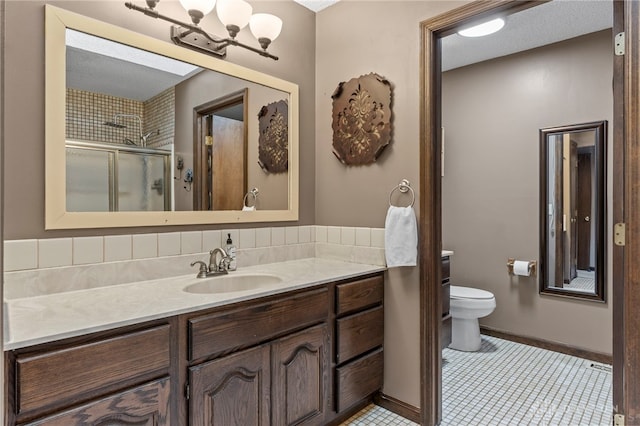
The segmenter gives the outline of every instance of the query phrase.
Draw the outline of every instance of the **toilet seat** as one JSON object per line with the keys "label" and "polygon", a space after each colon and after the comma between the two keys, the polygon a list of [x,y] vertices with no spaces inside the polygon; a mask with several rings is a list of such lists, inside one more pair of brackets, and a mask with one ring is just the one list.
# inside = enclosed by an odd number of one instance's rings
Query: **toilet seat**
{"label": "toilet seat", "polygon": [[460,286],[455,286],[451,285],[450,288],[450,298],[455,299],[463,299],[486,300],[493,299],[494,295],[490,292],[476,288],[472,288]]}

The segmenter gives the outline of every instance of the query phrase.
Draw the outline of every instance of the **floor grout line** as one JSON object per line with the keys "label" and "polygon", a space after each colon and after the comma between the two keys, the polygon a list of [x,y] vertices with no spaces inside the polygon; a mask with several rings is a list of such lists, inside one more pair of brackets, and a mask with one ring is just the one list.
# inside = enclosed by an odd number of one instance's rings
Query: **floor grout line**
{"label": "floor grout line", "polygon": [[[448,349],[443,350],[443,413],[442,426],[546,425],[597,426],[611,425],[612,401],[612,372],[605,369],[590,367],[594,362],[575,357],[489,336],[482,335],[482,346],[479,352],[465,352]],[[374,425],[413,426],[417,424],[379,406],[369,405],[341,424],[345,426],[370,426]]]}

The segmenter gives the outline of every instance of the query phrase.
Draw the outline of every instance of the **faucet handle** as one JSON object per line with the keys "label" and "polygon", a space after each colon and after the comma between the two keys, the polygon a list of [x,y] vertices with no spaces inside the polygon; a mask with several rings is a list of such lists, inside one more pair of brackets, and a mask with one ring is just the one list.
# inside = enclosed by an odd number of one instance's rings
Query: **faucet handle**
{"label": "faucet handle", "polygon": [[229,269],[230,264],[231,260],[229,256],[228,255],[223,257],[222,257],[219,263],[218,270],[221,271],[228,271]]}
{"label": "faucet handle", "polygon": [[209,270],[207,265],[205,262],[201,261],[198,260],[191,263],[190,266],[192,267],[196,265],[199,265],[199,271],[197,275],[197,278],[203,278],[207,277],[207,274]]}

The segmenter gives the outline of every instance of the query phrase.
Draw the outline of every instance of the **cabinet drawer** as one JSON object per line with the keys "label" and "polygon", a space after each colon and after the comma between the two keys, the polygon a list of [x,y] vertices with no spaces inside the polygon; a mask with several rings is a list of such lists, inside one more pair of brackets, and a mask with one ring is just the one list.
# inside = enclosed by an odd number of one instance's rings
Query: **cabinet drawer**
{"label": "cabinet drawer", "polygon": [[447,280],[442,283],[442,316],[444,317],[448,315],[450,310],[450,284],[449,280]]}
{"label": "cabinet drawer", "polygon": [[63,406],[67,401],[80,401],[99,394],[100,390],[119,385],[122,381],[133,382],[136,377],[168,371],[170,354],[170,325],[163,325],[149,329],[131,333],[108,339],[33,355],[20,355],[16,358],[17,384],[16,390],[17,404],[16,414],[47,408]]}
{"label": "cabinet drawer", "polygon": [[189,359],[193,360],[207,356],[218,355],[269,340],[282,334],[327,320],[328,316],[328,288],[322,288],[274,301],[254,304],[240,308],[193,318],[188,320],[189,350]]}
{"label": "cabinet drawer", "polygon": [[441,280],[445,280],[450,278],[450,257],[448,256],[443,258],[442,257],[441,268]]}
{"label": "cabinet drawer", "polygon": [[452,318],[449,314],[448,316],[443,318],[441,325],[441,349],[448,347],[452,340]]}
{"label": "cabinet drawer", "polygon": [[336,369],[336,411],[340,412],[365,398],[381,388],[383,383],[383,369],[384,361],[382,348],[381,348],[363,357]]}
{"label": "cabinet drawer", "polygon": [[382,306],[352,315],[336,320],[337,345],[336,352],[336,363],[340,364],[352,358],[379,346],[383,345],[383,340],[384,314]]}
{"label": "cabinet drawer", "polygon": [[349,283],[336,285],[336,313],[339,315],[359,310],[378,304],[382,303],[383,299],[383,276],[377,276]]}
{"label": "cabinet drawer", "polygon": [[124,419],[130,419],[132,425],[169,425],[170,385],[170,378],[166,378],[125,391],[58,414],[25,424],[24,426],[40,426],[44,425],[51,426],[114,425],[127,424]]}

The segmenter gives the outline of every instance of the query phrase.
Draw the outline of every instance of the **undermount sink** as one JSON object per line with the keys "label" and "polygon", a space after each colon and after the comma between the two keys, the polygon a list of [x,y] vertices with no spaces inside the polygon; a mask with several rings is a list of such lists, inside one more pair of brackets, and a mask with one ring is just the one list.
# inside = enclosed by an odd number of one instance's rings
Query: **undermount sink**
{"label": "undermount sink", "polygon": [[182,291],[198,294],[212,294],[236,292],[244,291],[255,290],[274,285],[282,282],[281,278],[277,276],[264,274],[252,274],[236,275],[232,274],[208,278],[204,278],[199,282],[186,286]]}

